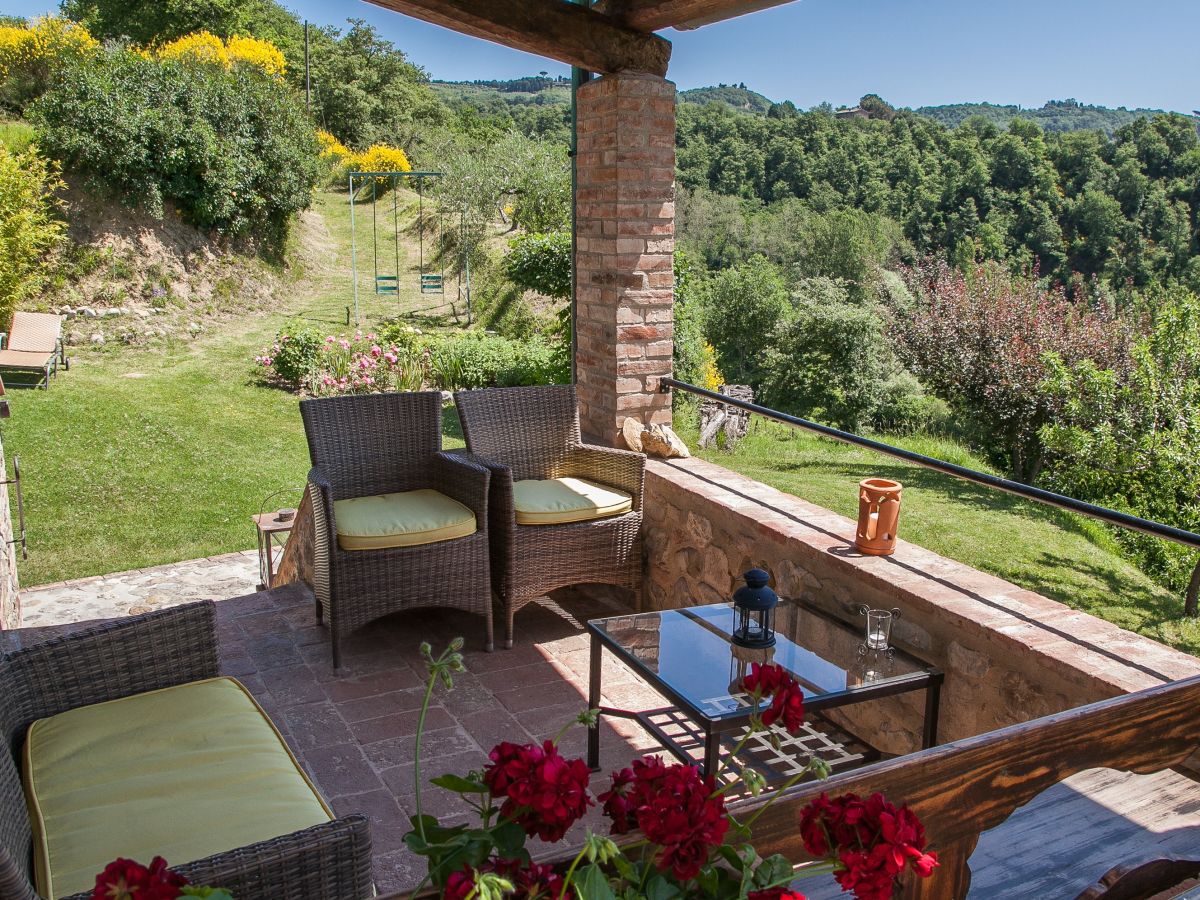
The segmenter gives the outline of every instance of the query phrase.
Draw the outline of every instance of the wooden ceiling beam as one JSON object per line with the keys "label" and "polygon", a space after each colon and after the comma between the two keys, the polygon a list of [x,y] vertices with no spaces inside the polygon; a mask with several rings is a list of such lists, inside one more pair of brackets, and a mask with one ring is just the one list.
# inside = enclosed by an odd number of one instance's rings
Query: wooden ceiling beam
{"label": "wooden ceiling beam", "polygon": [[787,3],[793,0],[601,0],[594,8],[607,14],[616,23],[640,32],[651,32],[670,27],[687,30]]}
{"label": "wooden ceiling beam", "polygon": [[661,37],[621,25],[599,12],[564,0],[369,0],[376,5],[463,33],[579,67],[596,73],[635,72],[665,76],[671,50],[671,44]]}

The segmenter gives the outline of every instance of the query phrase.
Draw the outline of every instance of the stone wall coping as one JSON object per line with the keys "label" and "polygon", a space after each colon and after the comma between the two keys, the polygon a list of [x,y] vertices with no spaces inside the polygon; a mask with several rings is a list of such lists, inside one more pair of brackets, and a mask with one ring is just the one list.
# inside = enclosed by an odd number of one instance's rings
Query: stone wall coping
{"label": "stone wall coping", "polygon": [[1054,672],[1068,682],[1102,682],[1114,696],[1200,673],[1200,660],[1170,647],[901,539],[893,556],[875,557],[858,554],[853,548],[854,521],[705,460],[693,458],[680,460],[646,460],[647,495],[655,496],[650,483],[658,478],[724,508],[729,516],[742,518],[741,527],[801,542],[824,556],[826,565],[875,590],[892,594],[903,611],[918,617],[937,617],[957,631],[962,628],[1032,657],[1031,664]]}

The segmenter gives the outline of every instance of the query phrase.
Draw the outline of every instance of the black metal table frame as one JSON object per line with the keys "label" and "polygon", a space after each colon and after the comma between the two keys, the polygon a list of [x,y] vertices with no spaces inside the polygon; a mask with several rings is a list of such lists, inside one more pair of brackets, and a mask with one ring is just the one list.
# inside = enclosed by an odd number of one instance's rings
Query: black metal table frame
{"label": "black metal table frame", "polygon": [[[905,674],[880,683],[849,687],[842,691],[805,698],[805,710],[812,713],[924,689],[926,693],[922,735],[922,750],[936,745],[941,689],[945,674],[934,666],[922,671]],[[602,654],[605,646],[627,666],[626,651],[605,632],[588,622],[587,627],[590,634],[589,686],[589,708],[599,710],[600,715],[634,720],[656,738],[664,748],[685,763],[695,763],[694,759],[668,734],[651,719],[669,708],[640,711],[625,710],[601,705],[602,683]],[[701,775],[717,771],[721,736],[744,728],[754,710],[747,708],[744,715],[730,716],[715,720],[706,715],[686,698],[652,674],[630,667],[632,671],[647,680],[652,688],[662,694],[704,730],[704,752]],[[587,764],[593,772],[600,768],[600,718],[588,729]]]}

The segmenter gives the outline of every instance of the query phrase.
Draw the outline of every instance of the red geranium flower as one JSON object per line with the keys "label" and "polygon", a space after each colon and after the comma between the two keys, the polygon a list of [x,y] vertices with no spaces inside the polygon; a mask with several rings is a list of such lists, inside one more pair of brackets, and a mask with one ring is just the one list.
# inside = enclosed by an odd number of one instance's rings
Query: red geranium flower
{"label": "red geranium flower", "polygon": [[155,856],[148,868],[130,859],[118,858],[108,865],[97,877],[92,896],[93,900],[174,900],[181,895],[181,888],[189,883],[184,877],[171,871],[162,857]]}
{"label": "red geranium flower", "polygon": [[[549,865],[502,859],[489,864],[494,872],[510,879],[516,889],[512,897],[516,900],[558,900],[563,888],[563,878]],[[571,899],[576,896],[574,888],[565,895]]]}
{"label": "red geranium flower", "polygon": [[799,892],[793,891],[783,887],[777,887],[764,890],[756,891],[752,891],[747,894],[747,900],[806,900],[805,896]]}
{"label": "red geranium flower", "polygon": [[702,779],[696,767],[678,764],[667,766],[655,756],[633,762],[632,770],[626,769],[614,774],[612,789],[600,796],[605,812],[612,820],[611,833],[622,834],[637,826],[650,842],[660,847],[655,863],[662,871],[670,870],[678,880],[694,878],[708,858],[712,848],[720,845],[729,826],[722,795],[714,796],[715,784],[711,777]]}
{"label": "red geranium flower", "polygon": [[897,880],[907,867],[919,877],[928,877],[938,864],[936,853],[925,851],[926,840],[923,827],[915,815],[906,807],[897,807],[878,792],[864,800],[856,794],[848,793],[832,799],[823,794],[807,806],[801,814],[800,831],[806,849],[811,855],[832,859],[837,865],[835,877],[844,890],[852,892],[858,900],[888,900],[892,897]]}
{"label": "red geranium flower", "polygon": [[452,873],[448,879],[442,895],[443,900],[464,900],[475,887],[474,872],[469,868],[462,871]]}
{"label": "red geranium flower", "polygon": [[771,705],[762,715],[763,724],[769,727],[778,722],[791,734],[795,734],[804,722],[803,692],[798,683],[783,667],[775,664],[765,665],[754,663],[749,674],[742,678],[742,689],[758,699],[771,698]]}
{"label": "red geranium flower", "polygon": [[496,746],[489,755],[491,762],[484,770],[484,780],[493,796],[506,798],[500,814],[518,823],[531,836],[535,834],[545,842],[559,841],[571,826],[582,817],[593,801],[588,791],[590,773],[585,762],[563,758],[552,741],[547,740],[541,747],[534,744],[520,745],[504,742]]}

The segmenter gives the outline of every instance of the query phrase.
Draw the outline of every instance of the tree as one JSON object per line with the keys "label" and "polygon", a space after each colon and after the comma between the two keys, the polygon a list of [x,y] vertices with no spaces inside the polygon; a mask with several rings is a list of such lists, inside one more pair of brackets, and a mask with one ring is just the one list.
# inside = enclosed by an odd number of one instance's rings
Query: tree
{"label": "tree", "polygon": [[705,333],[716,349],[720,368],[729,383],[757,386],[761,383],[765,368],[766,351],[776,326],[791,313],[787,290],[779,269],[762,255],[755,255],[742,264],[717,272],[698,287],[704,310]]}
{"label": "tree", "polygon": [[1102,368],[1122,369],[1131,335],[1127,324],[1068,296],[1063,288],[1043,289],[1031,275],[1012,275],[996,264],[979,264],[966,274],[938,261],[903,270],[903,276],[915,300],[908,308],[893,309],[894,333],[900,358],[924,384],[949,403],[965,423],[974,426],[976,439],[1019,480],[1032,484],[1040,474],[1045,460],[1041,428],[1052,420],[1059,401],[1041,387],[1048,373],[1046,354],[1056,353],[1069,367],[1090,359]]}
{"label": "tree", "polygon": [[[1147,333],[1135,342],[1129,368],[1106,368],[1087,358],[1069,365],[1059,353],[1050,355],[1043,390],[1054,398],[1059,409],[1053,421],[1044,426],[1040,435],[1048,451],[1046,479],[1055,489],[1092,502],[1116,506],[1143,517],[1195,531],[1200,524],[1200,298],[1179,288],[1154,295],[1154,313]],[[1179,590],[1187,586],[1187,614],[1196,616],[1200,589],[1200,566],[1194,552],[1154,537],[1120,530],[1117,538],[1134,553],[1140,566]]]}
{"label": "tree", "polygon": [[0,144],[0,329],[9,330],[13,313],[23,301],[34,295],[44,282],[47,270],[44,261],[46,254],[58,245],[62,237],[62,224],[56,214],[58,205],[54,193],[61,185],[53,168],[30,147],[16,154]]}

